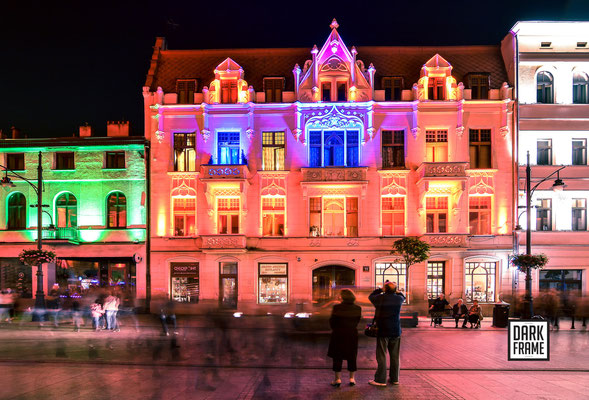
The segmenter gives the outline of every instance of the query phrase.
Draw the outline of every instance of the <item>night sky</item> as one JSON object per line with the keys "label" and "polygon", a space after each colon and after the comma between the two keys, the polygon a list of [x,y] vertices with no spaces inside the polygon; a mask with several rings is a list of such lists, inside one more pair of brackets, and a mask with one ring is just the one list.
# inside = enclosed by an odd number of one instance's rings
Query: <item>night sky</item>
{"label": "night sky", "polygon": [[130,120],[132,133],[140,136],[143,132],[142,88],[156,36],[166,36],[170,49],[273,47],[304,47],[321,46],[329,33],[329,23],[335,17],[340,25],[339,31],[348,46],[389,45],[443,45],[498,44],[517,20],[589,20],[589,0],[559,1],[532,1],[502,0],[482,2],[478,0],[441,2],[413,1],[361,1],[355,2],[333,1],[166,1],[21,1],[16,5],[5,5],[18,1],[10,0],[0,8],[0,128],[9,133],[11,126],[15,126],[30,137],[57,137],[72,136],[85,121],[94,127],[97,135],[106,135],[106,120]]}

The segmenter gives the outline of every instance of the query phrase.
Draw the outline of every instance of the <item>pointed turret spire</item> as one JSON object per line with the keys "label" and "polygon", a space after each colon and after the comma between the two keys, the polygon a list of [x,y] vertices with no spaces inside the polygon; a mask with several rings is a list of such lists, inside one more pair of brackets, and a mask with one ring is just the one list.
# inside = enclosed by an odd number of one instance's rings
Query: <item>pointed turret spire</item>
{"label": "pointed turret spire", "polygon": [[336,29],[339,28],[339,24],[337,22],[335,18],[334,18],[330,25],[331,30],[332,29]]}

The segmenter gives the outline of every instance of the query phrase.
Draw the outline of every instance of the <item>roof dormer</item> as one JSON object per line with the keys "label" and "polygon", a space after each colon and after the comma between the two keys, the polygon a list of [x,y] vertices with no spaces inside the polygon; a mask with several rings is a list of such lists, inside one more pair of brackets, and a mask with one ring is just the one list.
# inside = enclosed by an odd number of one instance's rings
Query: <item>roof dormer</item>
{"label": "roof dormer", "polygon": [[217,103],[225,104],[246,103],[253,100],[254,96],[253,87],[248,87],[247,82],[243,79],[244,73],[243,68],[232,59],[228,57],[214,69],[215,79],[211,83],[209,88],[203,88],[207,103],[213,104]]}
{"label": "roof dormer", "polygon": [[417,85],[418,95],[418,100],[458,100],[459,95],[458,86],[455,78],[451,76],[452,65],[437,53],[423,65],[420,78]]}

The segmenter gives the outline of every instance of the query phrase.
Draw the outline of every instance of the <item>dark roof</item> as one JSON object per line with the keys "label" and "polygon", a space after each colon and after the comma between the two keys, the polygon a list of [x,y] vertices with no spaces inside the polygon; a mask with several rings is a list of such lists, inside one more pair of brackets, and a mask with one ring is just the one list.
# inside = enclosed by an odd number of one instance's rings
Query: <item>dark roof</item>
{"label": "dark roof", "polygon": [[56,147],[65,146],[69,147],[76,146],[114,146],[137,145],[144,145],[146,142],[145,138],[141,136],[130,137],[124,136],[120,137],[76,137],[54,138],[34,138],[12,139],[0,139],[0,148],[29,147],[33,148],[42,147]]}
{"label": "dark roof", "polygon": [[[310,48],[284,48],[282,49],[225,49],[203,50],[160,50],[157,66],[153,75],[147,77],[146,84],[154,92],[160,85],[165,92],[176,92],[176,79],[198,79],[197,91],[201,91],[203,86],[209,86],[214,77],[214,69],[229,56],[244,69],[244,79],[257,91],[261,91],[264,77],[281,76],[286,78],[285,90],[292,91],[294,86],[293,69],[297,63],[302,69],[305,61],[311,59]],[[462,82],[464,75],[470,72],[485,72],[490,73],[492,88],[499,88],[503,82],[507,82],[507,76],[499,46],[444,46],[442,47],[358,47],[357,59],[363,61],[366,68],[372,63],[376,69],[375,81],[376,89],[380,88],[382,76],[404,76],[405,89],[409,89],[419,79],[422,66],[437,52],[453,66],[452,74],[458,82]]]}

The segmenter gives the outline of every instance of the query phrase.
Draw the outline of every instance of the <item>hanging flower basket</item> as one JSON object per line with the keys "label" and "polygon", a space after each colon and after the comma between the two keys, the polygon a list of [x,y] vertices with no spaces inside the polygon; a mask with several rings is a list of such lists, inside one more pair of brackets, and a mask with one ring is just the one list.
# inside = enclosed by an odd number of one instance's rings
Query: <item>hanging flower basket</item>
{"label": "hanging flower basket", "polygon": [[24,250],[19,254],[19,258],[21,262],[27,265],[33,266],[37,266],[42,264],[47,263],[55,262],[56,258],[56,254],[54,252],[46,250]]}
{"label": "hanging flower basket", "polygon": [[533,269],[542,268],[546,265],[548,261],[548,257],[544,254],[535,254],[531,255],[523,254],[519,254],[511,257],[510,262],[520,271],[526,273],[529,269]]}

